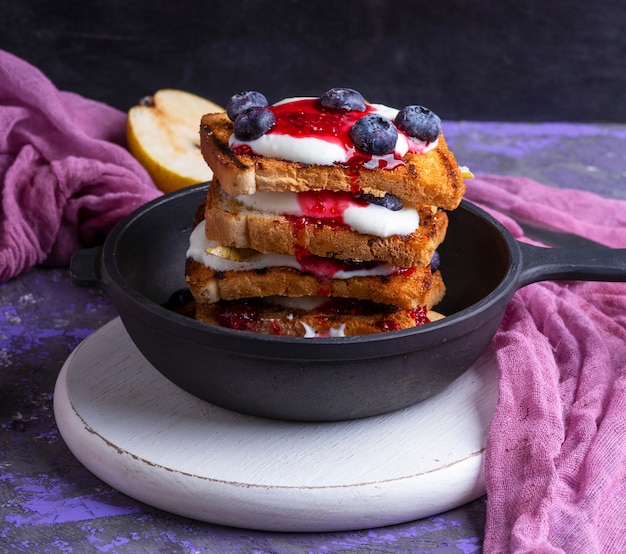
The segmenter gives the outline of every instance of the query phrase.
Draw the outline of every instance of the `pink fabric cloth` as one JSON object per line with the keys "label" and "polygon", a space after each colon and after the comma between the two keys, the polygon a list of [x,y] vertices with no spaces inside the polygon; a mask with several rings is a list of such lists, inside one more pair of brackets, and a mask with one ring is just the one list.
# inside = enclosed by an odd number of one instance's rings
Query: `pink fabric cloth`
{"label": "pink fabric cloth", "polygon": [[126,114],[104,104],[89,100],[72,93],[59,91],[41,72],[24,61],[4,51],[0,51],[0,282],[10,279],[38,264],[65,265],[73,252],[98,240],[112,229],[116,222],[142,204],[160,194],[143,168],[124,147]]}
{"label": "pink fabric cloth", "polygon": [[[491,345],[499,366],[499,399],[489,431],[486,456],[487,518],[484,552],[491,553],[554,553],[581,554],[626,552],[626,283],[572,282],[540,282],[518,290]],[[580,234],[613,247],[626,247],[626,202],[602,198],[586,192],[550,188],[524,178],[481,176],[468,182],[467,199],[487,207],[521,239],[520,228],[507,217],[497,215],[499,209]]]}

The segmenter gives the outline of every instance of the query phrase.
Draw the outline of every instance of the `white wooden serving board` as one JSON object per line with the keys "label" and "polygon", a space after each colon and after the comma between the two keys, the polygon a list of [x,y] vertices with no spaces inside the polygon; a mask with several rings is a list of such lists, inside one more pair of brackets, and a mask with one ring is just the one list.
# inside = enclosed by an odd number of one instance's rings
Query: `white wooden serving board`
{"label": "white wooden serving board", "polygon": [[303,532],[363,529],[405,522],[440,513],[476,499],[485,493],[483,467],[487,429],[497,400],[497,370],[494,358],[486,355],[442,393],[419,404],[397,412],[360,420],[326,423],[284,422],[249,416],[226,410],[196,398],[169,382],[149,364],[132,343],[119,319],[115,319],[81,343],[67,360],[57,380],[54,398],[55,419],[63,438],[78,460],[103,481],[129,496],[169,512],[212,523],[261,530]]}

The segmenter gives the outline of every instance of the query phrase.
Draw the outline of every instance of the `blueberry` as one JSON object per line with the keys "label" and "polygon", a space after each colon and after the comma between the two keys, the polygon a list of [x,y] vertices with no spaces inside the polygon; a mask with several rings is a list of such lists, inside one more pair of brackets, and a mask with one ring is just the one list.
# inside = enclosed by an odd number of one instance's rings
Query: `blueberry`
{"label": "blueberry", "polygon": [[367,193],[362,195],[362,199],[369,203],[381,206],[392,211],[398,211],[403,208],[403,204],[402,200],[398,197],[389,193],[388,193],[381,197],[378,197]]}
{"label": "blueberry", "polygon": [[430,264],[431,272],[434,272],[433,273],[439,269],[440,265],[440,257],[439,252],[435,250],[431,258]]}
{"label": "blueberry", "polygon": [[350,135],[355,144],[358,149],[365,153],[373,155],[382,155],[392,153],[395,147],[398,136],[398,132],[392,121],[377,113],[372,113],[364,116],[357,121],[350,130]]}
{"label": "blueberry", "polygon": [[239,140],[246,141],[251,141],[259,138],[272,128],[275,123],[275,117],[272,111],[266,107],[252,107],[237,116],[234,123],[234,134]]}
{"label": "blueberry", "polygon": [[324,93],[320,98],[320,103],[323,107],[334,110],[345,111],[365,111],[365,101],[361,94],[355,90],[348,88],[333,88]]}
{"label": "blueberry", "polygon": [[226,106],[227,114],[230,120],[234,122],[238,115],[253,107],[264,107],[268,106],[268,101],[264,95],[255,91],[245,91],[234,95],[230,98]]}
{"label": "blueberry", "polygon": [[397,127],[408,135],[419,139],[426,142],[432,142],[437,139],[441,131],[441,121],[439,117],[429,109],[418,105],[411,105],[405,107],[399,111],[395,119]]}

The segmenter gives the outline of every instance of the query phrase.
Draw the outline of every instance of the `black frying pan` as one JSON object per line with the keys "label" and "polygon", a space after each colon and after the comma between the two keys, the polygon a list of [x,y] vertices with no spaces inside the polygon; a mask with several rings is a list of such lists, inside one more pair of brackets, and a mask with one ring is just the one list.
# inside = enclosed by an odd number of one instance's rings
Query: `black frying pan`
{"label": "black frying pan", "polygon": [[468,368],[487,347],[500,324],[507,304],[519,288],[536,281],[558,279],[626,281],[626,249],[551,249],[535,247],[516,241],[504,227],[483,211],[465,201],[450,216],[449,230],[444,244],[440,247],[441,265],[448,292],[437,310],[447,315],[446,319],[414,329],[356,337],[307,339],[271,336],[222,328],[197,322],[166,307],[185,288],[184,271],[186,249],[194,215],[209,186],[199,185],[168,194],[145,205],[118,224],[101,248],[80,251],[72,261],[72,277],[81,284],[101,283],[112,296],[129,335],[148,361],[169,380],[192,394],[220,406],[253,415],[299,421],[327,421],[358,418],[385,413],[414,404],[442,390]]}

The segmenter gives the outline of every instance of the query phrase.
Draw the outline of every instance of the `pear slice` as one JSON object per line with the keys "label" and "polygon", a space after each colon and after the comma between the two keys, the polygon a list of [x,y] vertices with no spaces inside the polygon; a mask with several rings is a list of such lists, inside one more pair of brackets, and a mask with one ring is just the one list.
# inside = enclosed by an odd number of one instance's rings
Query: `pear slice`
{"label": "pear slice", "polygon": [[209,254],[233,261],[239,262],[244,261],[253,255],[258,254],[258,252],[252,249],[231,247],[220,245],[214,247],[206,248],[205,251]]}
{"label": "pear slice", "polygon": [[159,189],[168,192],[187,186],[212,180],[212,172],[202,157],[199,145],[199,130],[201,117],[205,114],[223,112],[224,108],[206,99],[191,93],[174,89],[161,89],[151,96],[146,97],[129,110],[127,124],[127,141],[129,150],[145,168]]}
{"label": "pear slice", "polygon": [[474,175],[472,171],[466,166],[460,166],[461,174],[462,172],[462,177],[465,179],[470,179],[474,178]]}

